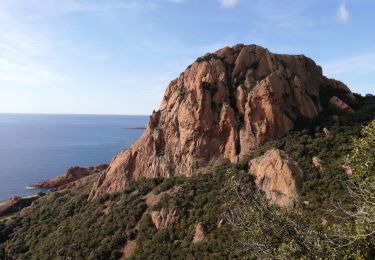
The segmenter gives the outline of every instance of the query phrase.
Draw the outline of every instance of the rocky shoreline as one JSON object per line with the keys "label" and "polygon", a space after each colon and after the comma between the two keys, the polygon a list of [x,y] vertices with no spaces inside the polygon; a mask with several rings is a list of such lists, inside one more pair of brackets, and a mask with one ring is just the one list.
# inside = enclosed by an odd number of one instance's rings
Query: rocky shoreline
{"label": "rocky shoreline", "polygon": [[89,176],[107,169],[108,165],[106,164],[98,164],[98,165],[87,167],[88,168],[76,166],[71,167],[62,175],[46,180],[37,183],[31,184],[27,187],[36,188],[46,188],[54,190],[60,189],[65,186],[82,178]]}
{"label": "rocky shoreline", "polygon": [[46,195],[45,193],[37,193],[39,194],[28,196],[15,196],[0,202],[0,218],[2,218],[13,214],[20,211],[25,208],[29,207],[33,202]]}
{"label": "rocky shoreline", "polygon": [[[36,183],[31,184],[26,187],[29,189],[39,189],[37,188],[45,189],[49,191],[60,191],[69,188],[75,187],[79,185],[85,181],[82,181],[86,178],[102,172],[107,169],[108,165],[106,164],[98,164],[98,165],[87,167],[83,167],[75,166],[71,167],[62,175],[54,177],[53,178]],[[34,201],[38,200],[47,194],[43,192],[39,192],[35,195],[23,196],[13,196],[7,199],[0,202],[0,218],[8,217],[32,205]]]}

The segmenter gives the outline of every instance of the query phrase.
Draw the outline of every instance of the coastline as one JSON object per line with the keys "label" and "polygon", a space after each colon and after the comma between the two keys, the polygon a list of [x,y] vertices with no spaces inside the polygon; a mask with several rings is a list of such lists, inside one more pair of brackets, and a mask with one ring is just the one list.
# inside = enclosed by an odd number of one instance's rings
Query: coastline
{"label": "coastline", "polygon": [[75,165],[86,167],[104,162],[110,162],[114,156],[133,143],[144,131],[143,126],[147,126],[148,116],[124,115],[107,116],[103,115],[98,116],[92,115],[87,116],[83,115],[25,114],[18,114],[0,113],[0,163],[3,167],[0,171],[0,201],[13,196],[27,196],[39,192],[45,192],[45,189],[35,189],[31,184],[55,177],[65,172],[70,166]]}

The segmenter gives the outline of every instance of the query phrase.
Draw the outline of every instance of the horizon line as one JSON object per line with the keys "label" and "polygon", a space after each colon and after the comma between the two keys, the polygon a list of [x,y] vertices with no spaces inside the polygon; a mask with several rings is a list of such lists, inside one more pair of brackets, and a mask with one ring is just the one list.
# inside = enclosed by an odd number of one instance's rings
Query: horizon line
{"label": "horizon line", "polygon": [[86,116],[149,116],[151,115],[141,114],[100,114],[76,113],[59,113],[37,112],[0,112],[0,115],[7,115],[5,114],[12,115],[67,115]]}

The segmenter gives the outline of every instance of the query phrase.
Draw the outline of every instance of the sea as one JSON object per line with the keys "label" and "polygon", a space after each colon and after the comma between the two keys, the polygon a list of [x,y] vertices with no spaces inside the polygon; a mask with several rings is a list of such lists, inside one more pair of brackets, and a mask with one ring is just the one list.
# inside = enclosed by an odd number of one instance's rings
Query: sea
{"label": "sea", "polygon": [[30,189],[27,185],[63,174],[71,166],[80,166],[85,167],[102,163],[108,163],[118,153],[132,144],[143,133],[148,121],[148,116],[90,115],[63,115],[41,114],[0,114],[0,201],[12,196],[22,196],[31,195],[44,190],[40,189]]}

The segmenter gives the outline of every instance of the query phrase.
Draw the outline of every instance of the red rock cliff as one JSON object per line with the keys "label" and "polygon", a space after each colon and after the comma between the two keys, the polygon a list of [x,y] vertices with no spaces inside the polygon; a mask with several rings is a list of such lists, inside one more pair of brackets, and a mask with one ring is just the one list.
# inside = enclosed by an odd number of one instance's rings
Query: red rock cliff
{"label": "red rock cliff", "polygon": [[130,179],[161,177],[167,177],[175,175],[192,175],[194,171],[214,160],[221,158],[227,158],[234,163],[251,150],[267,141],[275,139],[285,134],[294,127],[297,120],[316,117],[321,111],[329,107],[329,100],[334,96],[347,103],[354,102],[355,98],[348,88],[341,82],[329,79],[323,76],[321,67],[317,66],[314,61],[302,55],[282,55],[274,54],[259,46],[237,45],[231,48],[225,47],[212,54],[208,54],[194,62],[176,79],[171,82],[167,88],[159,110],[151,115],[148,126],[141,138],[113,159],[106,173],[97,182],[92,189],[90,198],[96,198],[102,194],[122,190]]}
{"label": "red rock cliff", "polygon": [[45,188],[51,188],[56,189],[83,178],[105,170],[108,166],[109,165],[103,164],[98,164],[100,165],[93,166],[86,168],[75,166],[69,168],[63,175],[59,176],[40,182],[29,185],[30,187]]}

